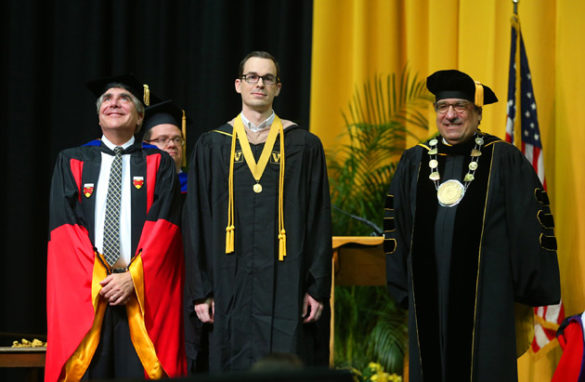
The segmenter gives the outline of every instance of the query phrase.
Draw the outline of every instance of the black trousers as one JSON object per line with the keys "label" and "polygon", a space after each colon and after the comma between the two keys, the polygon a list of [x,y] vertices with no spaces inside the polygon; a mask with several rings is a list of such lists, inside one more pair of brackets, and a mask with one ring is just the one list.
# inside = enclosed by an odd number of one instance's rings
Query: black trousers
{"label": "black trousers", "polygon": [[213,326],[209,324],[204,324],[197,318],[196,314],[193,310],[193,305],[187,302],[185,305],[184,317],[185,337],[186,354],[187,362],[187,371],[189,375],[209,371],[209,343],[208,339],[209,331]]}
{"label": "black trousers", "polygon": [[144,370],[131,341],[127,315],[125,306],[110,306],[108,305],[105,312],[99,344],[88,368],[82,380],[103,379],[118,377],[135,378],[144,378]]}

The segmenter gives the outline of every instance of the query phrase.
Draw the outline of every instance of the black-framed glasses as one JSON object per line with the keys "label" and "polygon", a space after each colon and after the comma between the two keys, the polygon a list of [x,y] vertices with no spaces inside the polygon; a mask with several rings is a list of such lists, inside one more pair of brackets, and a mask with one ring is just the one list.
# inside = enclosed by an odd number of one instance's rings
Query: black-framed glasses
{"label": "black-framed glasses", "polygon": [[241,78],[249,84],[256,84],[261,78],[264,85],[273,85],[278,82],[278,78],[274,75],[272,74],[268,74],[261,76],[256,73],[249,73],[241,76]]}
{"label": "black-framed glasses", "polygon": [[171,142],[171,141],[174,143],[178,146],[183,144],[184,143],[184,139],[183,138],[179,136],[175,137],[163,137],[165,136],[154,139],[148,140],[147,141],[148,143],[152,143],[164,146]]}
{"label": "black-framed glasses", "polygon": [[453,106],[454,111],[459,114],[463,113],[468,110],[469,106],[471,103],[467,101],[460,101],[452,103],[444,102],[438,101],[440,102],[435,103],[435,109],[437,113],[442,114],[446,114],[451,106],[452,108]]}

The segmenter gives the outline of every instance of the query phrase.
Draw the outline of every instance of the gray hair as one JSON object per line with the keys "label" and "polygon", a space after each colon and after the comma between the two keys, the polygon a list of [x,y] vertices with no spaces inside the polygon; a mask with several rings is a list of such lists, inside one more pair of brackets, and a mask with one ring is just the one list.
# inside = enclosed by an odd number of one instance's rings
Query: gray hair
{"label": "gray hair", "polygon": [[[127,90],[129,93],[132,101],[138,114],[144,116],[145,112],[145,107],[143,103],[128,89],[128,86],[121,83],[111,83],[108,88],[121,88]],[[104,99],[105,92],[96,100],[96,107],[98,116]],[[134,133],[138,133],[141,129],[142,125],[138,124]]]}

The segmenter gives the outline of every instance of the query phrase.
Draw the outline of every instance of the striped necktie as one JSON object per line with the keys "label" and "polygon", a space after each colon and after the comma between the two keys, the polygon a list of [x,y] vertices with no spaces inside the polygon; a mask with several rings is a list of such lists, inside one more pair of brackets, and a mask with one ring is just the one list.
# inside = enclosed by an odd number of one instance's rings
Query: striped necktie
{"label": "striped necktie", "polygon": [[106,206],[104,228],[104,235],[103,250],[105,258],[109,265],[114,265],[120,257],[120,216],[121,194],[122,172],[122,156],[123,148],[119,146],[114,149],[114,158],[111,166],[109,180],[106,202]]}

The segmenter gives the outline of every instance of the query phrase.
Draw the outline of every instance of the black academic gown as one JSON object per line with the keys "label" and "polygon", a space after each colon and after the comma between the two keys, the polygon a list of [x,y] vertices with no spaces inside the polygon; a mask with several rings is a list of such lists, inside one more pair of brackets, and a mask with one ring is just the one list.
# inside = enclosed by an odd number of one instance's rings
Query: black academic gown
{"label": "black academic gown", "polygon": [[[184,312],[185,346],[186,350],[187,366],[188,374],[208,371],[208,340],[207,327],[199,320],[194,310],[189,297],[185,293]],[[184,203],[187,193],[188,173],[181,171],[178,175],[181,193],[182,203]]]}
{"label": "black academic gown", "polygon": [[[385,245],[388,287],[395,299],[409,308],[409,329],[410,377],[412,381],[516,381],[517,377],[514,313],[515,303],[537,306],[558,303],[560,296],[560,284],[552,217],[547,196],[531,165],[515,147],[485,133],[478,169],[462,201],[456,207],[441,207],[438,203],[434,184],[430,179],[428,144],[422,144],[408,150],[403,155],[392,181],[385,208]],[[438,144],[441,181],[455,178],[461,181],[468,169],[473,140],[454,146]]]}
{"label": "black academic gown", "polygon": [[[284,132],[285,148],[284,219],[287,238],[287,254],[283,261],[278,261],[278,219],[279,139],[275,144],[270,160],[260,181],[264,190],[257,195],[252,188],[255,182],[237,143],[234,168],[235,253],[225,254],[225,243],[228,206],[228,180],[232,127],[228,124],[201,136],[195,148],[189,169],[189,179],[186,208],[183,214],[187,272],[187,292],[192,304],[212,296],[215,301],[215,318],[209,341],[210,370],[247,370],[255,361],[272,352],[296,353],[308,364],[328,364],[328,319],[325,315],[317,323],[302,324],[302,298],[306,292],[326,306],[330,296],[331,262],[330,200],[325,158],[321,143],[316,136],[297,126],[288,127]],[[264,143],[250,146],[257,161],[264,146]]]}

